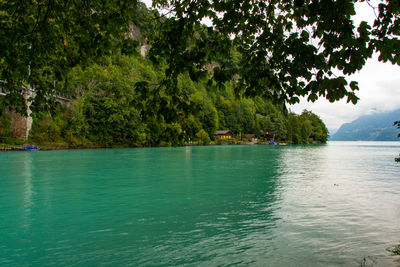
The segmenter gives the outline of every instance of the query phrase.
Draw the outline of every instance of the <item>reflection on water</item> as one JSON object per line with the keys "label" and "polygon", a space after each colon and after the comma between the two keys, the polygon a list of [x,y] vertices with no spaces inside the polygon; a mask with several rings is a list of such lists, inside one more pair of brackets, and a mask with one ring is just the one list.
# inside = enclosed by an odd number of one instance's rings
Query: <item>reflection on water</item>
{"label": "reflection on water", "polygon": [[23,208],[25,212],[25,225],[28,229],[30,226],[30,221],[31,207],[34,205],[32,196],[33,194],[33,187],[31,179],[32,179],[32,157],[31,153],[24,153],[22,158],[21,159],[21,177],[24,181],[23,205]]}
{"label": "reflection on water", "polygon": [[0,153],[0,247],[0,265],[48,264],[99,265],[193,265],[198,266],[213,265],[304,266],[357,266],[364,262],[380,266],[394,265],[396,259],[385,250],[400,240],[399,167],[392,160],[400,149],[399,143],[388,144],[372,143],[345,143],[335,142],[328,145],[314,146],[232,146],[65,151],[29,153]]}
{"label": "reflection on water", "polygon": [[24,154],[22,158],[22,168],[20,169],[21,173],[21,177],[23,177],[24,183],[24,209],[28,211],[30,211],[31,206],[33,206],[32,196],[33,192],[33,188],[31,178],[32,180],[32,155],[29,153],[24,153]]}

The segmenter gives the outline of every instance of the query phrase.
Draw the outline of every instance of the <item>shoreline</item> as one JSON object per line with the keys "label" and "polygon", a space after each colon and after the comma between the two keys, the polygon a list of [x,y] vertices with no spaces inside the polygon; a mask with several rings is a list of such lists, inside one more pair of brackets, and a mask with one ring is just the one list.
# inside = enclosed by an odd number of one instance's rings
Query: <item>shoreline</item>
{"label": "shoreline", "polygon": [[[23,145],[19,146],[11,145],[4,145],[6,144],[0,146],[0,152],[31,151],[43,151],[66,150],[74,150],[97,149],[110,149],[133,148],[151,148],[174,147],[181,147],[204,146],[220,146],[237,145],[252,146],[256,145],[273,146],[299,145],[322,145],[328,143],[322,143],[300,144],[293,144],[285,142],[276,142],[275,144],[271,144],[268,142],[256,142],[258,143],[244,142],[245,141],[237,143],[224,143],[220,144],[213,142],[205,145],[192,143],[186,143],[182,145],[176,146],[161,145],[157,146],[113,146],[109,147],[105,146],[86,146],[78,147],[60,146],[48,144],[44,144],[43,146],[39,145]],[[34,146],[38,148],[32,149],[27,149],[28,146]]]}

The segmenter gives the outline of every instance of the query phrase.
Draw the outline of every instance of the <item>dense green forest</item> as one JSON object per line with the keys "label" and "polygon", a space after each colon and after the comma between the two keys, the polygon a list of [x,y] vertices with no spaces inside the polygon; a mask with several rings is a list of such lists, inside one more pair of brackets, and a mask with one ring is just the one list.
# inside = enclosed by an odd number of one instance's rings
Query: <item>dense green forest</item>
{"label": "dense green forest", "polygon": [[[159,84],[163,77],[163,69],[156,68],[149,60],[139,55],[123,55],[119,54],[105,58],[104,62],[91,65],[84,70],[77,66],[69,75],[66,89],[75,99],[67,106],[48,103],[45,109],[33,113],[33,126],[30,133],[30,139],[37,144],[57,144],[70,147],[97,147],[182,145],[191,141],[204,144],[214,139],[213,134],[217,129],[229,129],[238,139],[241,134],[250,133],[258,134],[262,131],[274,133],[276,140],[292,143],[302,143],[325,142],[327,138],[327,129],[317,115],[307,111],[299,115],[292,113],[287,114],[284,105],[275,105],[270,101],[258,96],[251,98],[236,96],[233,88],[234,82],[225,83],[223,87],[199,81],[193,83],[188,74],[179,76],[178,84],[180,99],[176,101]],[[146,87],[141,87],[142,82],[150,85],[151,90],[145,91]]]}
{"label": "dense green forest", "polygon": [[[201,75],[194,75],[188,71],[178,74],[173,87],[168,86],[166,75],[169,65],[167,56],[154,58],[152,54],[143,57],[140,52],[141,44],[145,44],[147,35],[155,34],[157,28],[150,12],[142,4],[133,17],[132,44],[113,51],[110,55],[102,55],[84,65],[78,65],[70,70],[63,80],[57,83],[57,90],[61,90],[73,100],[67,105],[61,105],[53,101],[36,101],[32,106],[33,123],[29,138],[31,142],[38,144],[68,147],[115,147],[181,145],[188,143],[206,144],[215,139],[213,134],[217,130],[229,129],[237,139],[249,133],[258,135],[262,132],[269,132],[275,141],[299,144],[326,142],[328,135],[327,129],[319,117],[311,112],[305,111],[300,115],[288,112],[284,102],[273,102],[272,98],[265,96],[248,96],[237,90],[237,78],[222,82],[212,78],[218,75],[218,66],[225,65],[239,65],[241,54],[232,48],[228,58],[217,58],[212,64],[217,67],[203,71]],[[10,113],[4,112],[0,122],[0,137],[2,142],[10,142]]]}

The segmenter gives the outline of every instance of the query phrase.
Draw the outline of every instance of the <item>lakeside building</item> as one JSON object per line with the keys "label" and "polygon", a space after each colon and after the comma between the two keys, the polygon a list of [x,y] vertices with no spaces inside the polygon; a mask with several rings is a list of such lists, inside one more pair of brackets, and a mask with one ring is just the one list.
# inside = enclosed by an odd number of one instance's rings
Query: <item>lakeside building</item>
{"label": "lakeside building", "polygon": [[231,131],[229,130],[219,130],[215,132],[214,135],[217,138],[215,139],[224,140],[229,140],[233,139],[233,135]]}

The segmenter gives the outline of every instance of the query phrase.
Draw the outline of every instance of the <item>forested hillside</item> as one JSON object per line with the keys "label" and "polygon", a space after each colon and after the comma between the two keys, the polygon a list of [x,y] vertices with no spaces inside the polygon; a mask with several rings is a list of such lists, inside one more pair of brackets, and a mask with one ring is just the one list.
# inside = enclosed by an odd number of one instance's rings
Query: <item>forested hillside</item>
{"label": "forested hillside", "polygon": [[[232,49],[229,58],[218,58],[212,63],[216,68],[205,69],[201,75],[194,75],[188,71],[178,75],[175,87],[165,86],[168,56],[155,58],[151,55],[142,56],[141,51],[146,45],[146,36],[157,33],[157,25],[152,19],[152,14],[142,4],[132,19],[132,27],[128,34],[132,42],[109,55],[103,55],[88,63],[74,67],[63,80],[57,84],[57,90],[61,90],[69,95],[72,100],[69,105],[60,105],[50,101],[37,102],[31,107],[33,111],[33,124],[29,140],[38,144],[59,144],[66,147],[116,147],[139,146],[180,145],[190,142],[206,144],[213,140],[215,131],[229,129],[238,140],[243,134],[253,133],[259,136],[261,132],[269,132],[274,140],[302,144],[317,142],[326,142],[328,134],[326,127],[317,115],[305,110],[301,115],[288,113],[284,102],[276,103],[264,96],[246,96],[237,89],[237,78],[221,83],[212,78],[218,74],[218,65],[239,65],[240,53]],[[3,142],[9,141],[10,133],[9,129],[10,121],[7,111],[2,117],[0,127],[0,136]]]}
{"label": "forested hillside", "polygon": [[[31,132],[31,139],[39,143],[53,142],[58,143],[65,143],[73,147],[98,146],[138,146],[181,145],[190,141],[200,141],[213,139],[213,133],[219,129],[230,129],[238,138],[239,134],[269,132],[275,135],[275,140],[297,143],[323,142],[327,141],[327,129],[318,116],[310,112],[305,112],[301,115],[286,114],[284,105],[274,105],[271,101],[258,97],[248,98],[234,96],[233,82],[227,83],[221,88],[215,84],[207,84],[201,81],[193,82],[187,74],[179,76],[178,87],[180,91],[180,100],[174,101],[167,91],[158,86],[163,72],[153,66],[150,61],[138,55],[132,56],[118,54],[109,58],[101,64],[94,64],[83,70],[79,67],[74,69],[69,76],[67,87],[70,94],[76,97],[69,107],[58,105],[49,111],[34,112],[34,123]],[[152,84],[152,89],[148,91],[141,87],[142,83]]]}

